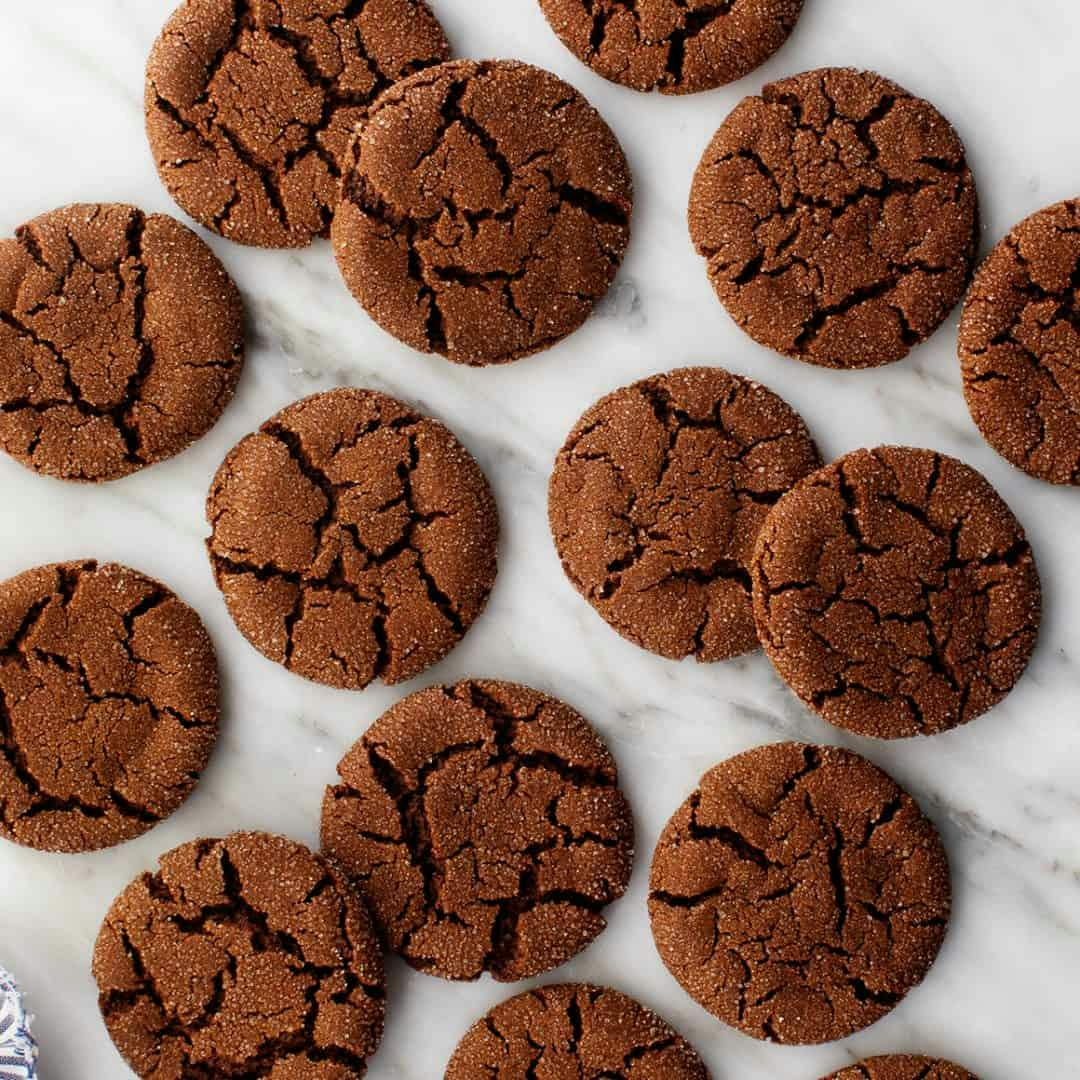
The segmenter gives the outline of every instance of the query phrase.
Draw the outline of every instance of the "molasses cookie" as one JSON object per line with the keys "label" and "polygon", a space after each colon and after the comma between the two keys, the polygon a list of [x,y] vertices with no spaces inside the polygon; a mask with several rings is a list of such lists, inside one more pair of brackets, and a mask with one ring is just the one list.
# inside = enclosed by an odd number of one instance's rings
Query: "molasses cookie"
{"label": "molasses cookie", "polygon": [[759,647],[751,607],[750,562],[756,538],[770,506],[793,485],[819,467],[820,458],[801,418],[782,399],[758,384],[716,368],[686,368],[637,382],[604,397],[581,417],[557,457],[549,491],[549,518],[559,556],[570,581],[616,631],[642,647],[673,660],[692,655],[701,661],[722,660]]}
{"label": "molasses cookie", "polygon": [[379,718],[337,766],[342,783],[327,789],[322,813],[322,847],[362,887],[387,947],[401,954],[412,967],[449,979],[475,979],[487,970],[499,982],[528,978],[557,967],[585,948],[606,925],[602,910],[625,891],[633,856],[633,827],[629,806],[618,788],[615,761],[589,724],[570,707],[530,688],[503,682],[468,680],[449,687],[432,687],[407,697]]}
{"label": "molasses cookie", "polygon": [[240,243],[275,248],[304,246],[327,231],[338,197],[339,182],[353,129],[379,94],[397,80],[448,57],[449,51],[442,29],[424,0],[371,0],[358,4],[345,0],[256,2],[249,0],[186,0],[171,16],[154,45],[147,64],[144,104],[147,134],[161,180],[177,203],[202,225]]}
{"label": "molasses cookie", "polygon": [[352,146],[331,234],[338,263],[349,290],[377,323],[408,346],[465,364],[482,365],[511,361],[548,347],[578,328],[610,286],[627,245],[632,201],[632,180],[620,145],[601,117],[576,90],[550,73],[522,63],[456,61],[408,78],[380,97]]}
{"label": "molasses cookie", "polygon": [[1032,553],[1020,523],[982,475],[954,458],[928,450],[884,447],[850,453],[799,484],[772,509],[761,532],[752,567],[755,616],[763,647],[785,681],[805,703],[834,725],[871,737],[894,738],[937,733],[970,721],[1000,701],[1023,674],[1036,641],[1041,612],[1040,583]]}
{"label": "molasses cookie", "polygon": [[18,228],[15,239],[0,240],[0,448],[34,471],[68,480],[99,481],[115,479],[176,454],[210,429],[232,396],[243,362],[243,310],[238,290],[210,249],[193,233],[172,218],[120,204],[79,204],[45,213]]}
{"label": "molasses cookie", "polygon": [[518,1080],[539,1075],[551,1080],[600,1080],[611,1077],[625,1077],[631,1080],[658,1078],[665,1080],[709,1080],[709,1073],[695,1050],[662,1019],[636,1001],[610,988],[579,984],[545,986],[521,994],[496,1006],[470,1028],[458,1045],[446,1069],[444,1080]]}
{"label": "molasses cookie", "polygon": [[657,844],[651,869],[649,906],[653,935],[662,960],[683,988],[714,1016],[756,1038],[791,1044],[819,1043],[843,1038],[869,1025],[891,1010],[927,973],[943,940],[950,910],[950,872],[938,834],[913,801],[891,778],[857,754],[837,748],[786,743],[759,747],[716,765],[666,825]]}
{"label": "molasses cookie", "polygon": [[888,1055],[867,1059],[827,1076],[822,1080],[979,1080],[976,1076],[959,1066],[947,1061],[927,1057],[906,1055]]}
{"label": "molasses cookie", "polygon": [[690,233],[720,300],[738,324],[759,343],[800,360],[835,368],[866,368],[899,360],[938,327],[962,296],[976,253],[978,208],[975,185],[957,132],[933,106],[877,74],[849,69],[821,69],[767,85],[760,96],[745,98],[717,131],[696,171],[689,203]]}
{"label": "molasses cookie", "polygon": [[381,1041],[384,1012],[383,958],[362,900],[340,872],[324,858],[285,837],[250,832],[189,842],[161,856],[157,873],[143,873],[113,902],[99,934],[92,959],[101,1012],[116,1047],[137,1076],[162,1080],[196,1077],[267,1077],[271,1080],[352,1080],[366,1075],[366,1063]]}
{"label": "molasses cookie", "polygon": [[1057,484],[1080,484],[1080,298],[1076,289],[1080,276],[1080,201],[1071,200],[1043,209],[1020,223],[995,248],[979,270],[966,299],[960,324],[959,345],[965,396],[973,418],[989,444],[1013,464],[1036,477]]}
{"label": "molasses cookie", "polygon": [[672,0],[637,0],[632,5],[618,0],[539,0],[551,26],[567,48],[602,77],[640,91],[658,90],[667,94],[684,94],[711,89],[741,78],[771,57],[786,42],[801,12],[804,0],[729,0],[725,3],[677,3]]}
{"label": "molasses cookie", "polygon": [[207,546],[217,584],[240,631],[264,655],[303,677],[339,688],[361,689],[377,678],[390,685],[412,677],[442,658],[460,640],[482,610],[495,579],[498,530],[497,510],[488,484],[477,463],[446,427],[375,391],[343,388],[309,397],[284,409],[234,448],[218,470],[206,504],[212,531]]}
{"label": "molasses cookie", "polygon": [[193,789],[211,754],[218,727],[218,675],[214,649],[198,615],[163,585],[123,566],[86,561],[55,564],[30,570],[0,584],[0,836],[40,850],[77,853],[106,847],[139,835],[176,810]]}

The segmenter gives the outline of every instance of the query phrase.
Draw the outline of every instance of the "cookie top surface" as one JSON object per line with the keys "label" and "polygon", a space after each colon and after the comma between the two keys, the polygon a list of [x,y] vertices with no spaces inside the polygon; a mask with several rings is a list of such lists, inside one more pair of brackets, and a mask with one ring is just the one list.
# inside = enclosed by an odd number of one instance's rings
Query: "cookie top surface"
{"label": "cookie top surface", "polygon": [[385,943],[415,968],[449,979],[475,979],[486,971],[501,982],[531,977],[564,963],[587,946],[606,925],[602,910],[626,890],[633,856],[633,822],[610,754],[590,725],[567,705],[527,687],[499,682],[471,680],[414,693],[383,714],[339,763],[340,785],[328,788],[323,802],[322,847],[364,890]]}
{"label": "cookie top surface", "polygon": [[869,1025],[891,1010],[929,971],[943,939],[950,911],[950,871],[938,834],[913,801],[890,777],[857,754],[837,748],[786,743],[759,747],[716,765],[666,825],[656,847],[651,870],[649,908],[654,938],[662,960],[684,989],[713,1015],[753,1037],[792,1045],[841,1039]]}
{"label": "cookie top surface", "polygon": [[217,665],[213,646],[197,614],[161,584],[123,566],[85,561],[42,566],[0,583],[0,837],[45,851],[76,852],[103,848],[140,835],[177,809],[194,787],[216,741],[219,711]]}
{"label": "cookie top surface", "polygon": [[962,296],[976,252],[978,211],[975,185],[958,134],[934,107],[877,74],[846,69],[821,69],[767,85],[760,96],[745,98],[724,122],[705,151],[692,183],[688,214],[691,237],[699,253],[707,259],[709,277],[728,312],[754,340],[781,353],[827,367],[866,368],[899,360],[938,327]]}
{"label": "cookie top surface", "polygon": [[319,0],[187,0],[171,15],[151,51],[147,66],[144,103],[147,134],[160,178],[175,201],[203,226],[244,244],[275,248],[304,246],[327,231],[337,200],[342,166],[353,130],[375,98],[398,79],[446,59],[450,52],[441,27],[423,0]]}
{"label": "cookie top surface", "polygon": [[965,395],[972,416],[986,440],[1008,461],[1038,478],[1057,484],[1080,484],[1080,300],[1075,283],[1080,279],[1080,201],[1072,200],[1045,208],[1020,223],[996,246],[977,273],[964,305],[958,336]]}
{"label": "cookie top surface", "polygon": [[800,484],[771,510],[759,537],[752,570],[755,616],[764,649],[785,681],[805,703],[833,724],[866,736],[894,738],[938,733],[976,718],[1001,700],[1023,674],[1035,644],[1041,617],[1041,590],[1035,562],[1021,525],[984,477],[960,461],[932,451],[899,447],[883,447],[849,453]]}
{"label": "cookie top surface", "polygon": [[244,316],[239,292],[214,254],[195,234],[170,217],[119,204],[76,204],[46,213],[19,227],[14,239],[0,239],[0,447],[24,465],[40,473],[69,480],[98,481],[115,479],[178,453],[211,428],[231,398],[243,364]]}
{"label": "cookie top surface", "polygon": [[707,0],[678,3],[673,0],[637,0],[632,5],[618,0],[540,0],[540,5],[553,29],[567,48],[602,77],[640,91],[658,90],[668,94],[683,94],[712,89],[741,78],[771,57],[785,43],[801,13],[804,0],[730,0],[720,4]]}
{"label": "cookie top surface", "polygon": [[628,996],[609,988],[582,984],[547,985],[521,994],[496,1006],[470,1028],[458,1045],[446,1069],[444,1080],[520,1080],[537,1075],[549,1080],[600,1080],[620,1076],[630,1080],[709,1080],[709,1073],[695,1050],[660,1017]]}
{"label": "cookie top surface", "polygon": [[92,959],[102,1015],[116,1047],[137,1076],[161,1080],[206,1077],[260,1076],[276,1080],[354,1080],[365,1075],[367,1058],[375,1052],[383,1030],[384,986],[382,955],[362,900],[338,870],[324,858],[283,837],[260,833],[235,833],[223,839],[197,839],[160,857],[158,871],[138,876],[113,903],[100,930]]}
{"label": "cookie top surface", "polygon": [[756,538],[770,506],[796,483],[820,466],[820,458],[801,418],[779,397],[761,385],[717,368],[688,368],[636,382],[601,399],[581,417],[557,457],[549,491],[549,518],[558,553],[571,582],[615,630],[648,650],[673,659],[692,655],[703,662],[725,659],[759,647],[752,612],[749,568]]}
{"label": "cookie top surface", "polygon": [[885,1055],[864,1060],[827,1076],[822,1080],[979,1080],[976,1076],[956,1064],[944,1060],[912,1055]]}
{"label": "cookie top surface", "polygon": [[455,61],[407,79],[379,98],[353,144],[331,233],[338,264],[351,293],[379,325],[413,349],[440,354],[457,363],[483,365],[512,361],[548,347],[578,328],[611,284],[628,241],[633,185],[622,148],[602,118],[574,88],[546,71],[516,61]]}
{"label": "cookie top surface", "polygon": [[218,471],[207,500],[207,516],[213,530],[207,544],[215,577],[238,629],[268,658],[309,679],[340,688],[361,689],[377,677],[389,685],[414,676],[444,656],[464,635],[484,606],[496,574],[498,516],[491,490],[477,463],[447,428],[396,400],[373,391],[346,388],[315,395],[286,408],[233,448]]}

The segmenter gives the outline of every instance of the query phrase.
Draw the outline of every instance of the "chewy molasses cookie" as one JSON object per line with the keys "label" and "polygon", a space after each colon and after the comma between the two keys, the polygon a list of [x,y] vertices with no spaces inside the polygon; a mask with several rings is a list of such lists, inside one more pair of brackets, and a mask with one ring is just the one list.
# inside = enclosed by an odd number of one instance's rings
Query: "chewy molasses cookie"
{"label": "chewy molasses cookie", "polygon": [[143,873],[113,902],[99,934],[92,959],[101,1012],[115,1045],[137,1076],[159,1080],[185,1080],[196,1077],[267,1077],[271,1080],[354,1080],[366,1074],[366,1063],[381,1041],[384,1012],[383,958],[361,898],[332,863],[285,837],[250,832],[189,842],[161,856],[157,873]]}
{"label": "chewy molasses cookie", "polygon": [[0,584],[0,836],[40,850],[76,853],[103,848],[140,835],[177,809],[193,789],[211,754],[218,728],[218,674],[214,649],[198,615],[162,584],[123,566],[86,561],[55,564],[30,570]]}
{"label": "chewy molasses cookie", "polygon": [[1000,701],[1023,674],[1035,644],[1041,616],[1040,583],[1032,553],[1020,524],[981,473],[952,458],[929,450],[883,447],[850,453],[801,483],[772,509],[761,532],[752,568],[755,618],[765,651],[794,692],[829,722],[863,735],[888,739],[937,733],[970,721]]}
{"label": "chewy molasses cookie", "polygon": [[631,5],[622,0],[540,0],[540,4],[551,26],[567,48],[601,76],[640,91],[658,90],[668,94],[684,94],[711,89],[741,78],[771,57],[786,42],[801,12],[804,0],[729,0],[720,4],[698,0],[684,4],[671,0],[636,0]]}
{"label": "chewy molasses cookie", "polygon": [[549,518],[559,556],[570,581],[616,631],[642,647],[674,660],[692,655],[702,662],[725,659],[759,647],[752,612],[749,568],[756,538],[770,506],[797,482],[819,467],[820,458],[802,420],[784,401],[763,386],[717,368],[687,368],[636,382],[603,398],[580,418],[557,457],[549,491]]}
{"label": "chewy molasses cookie", "polygon": [[447,428],[396,400],[373,391],[345,388],[311,396],[284,409],[234,448],[219,469],[206,503],[212,532],[207,544],[217,584],[240,631],[266,657],[307,678],[340,688],[361,689],[377,678],[390,685],[412,677],[442,658],[458,642],[482,610],[495,579],[498,531],[497,511],[488,483],[474,459]]}
{"label": "chewy molasses cookie", "polygon": [[238,290],[213,253],[195,234],[170,217],[119,204],[77,204],[46,213],[19,227],[14,239],[0,240],[0,447],[24,465],[40,473],[69,480],[110,481],[177,454],[211,428],[231,398],[243,364],[243,310]]}
{"label": "chewy molasses cookie", "polygon": [[396,80],[447,58],[449,51],[442,29],[423,0],[323,0],[315,5],[306,0],[186,0],[171,16],[151,50],[146,73],[145,98],[146,131],[161,180],[177,203],[202,225],[238,242],[265,247],[299,247],[326,233],[338,198],[339,181],[352,131],[373,100]]}
{"label": "chewy molasses cookie", "polygon": [[995,248],[979,270],[965,301],[958,339],[965,396],[973,418],[989,444],[1013,464],[1036,477],[1057,484],[1080,484],[1080,294],[1080,201],[1071,200],[1043,209],[1017,225]]}
{"label": "chewy molasses cookie", "polygon": [[468,680],[449,687],[433,687],[411,695],[386,712],[338,764],[341,783],[327,789],[323,804],[322,846],[364,890],[385,944],[417,969],[449,979],[475,979],[487,970],[498,981],[523,980],[559,966],[585,948],[605,927],[603,909],[625,891],[633,858],[633,827],[629,806],[618,788],[615,761],[589,724],[570,707],[530,688],[502,682]]}
{"label": "chewy molasses cookie", "polygon": [[440,354],[457,363],[484,365],[511,361],[548,347],[578,328],[611,284],[628,241],[632,198],[631,176],[620,145],[601,117],[575,89],[545,70],[512,61],[455,61],[407,79],[379,98],[352,146],[332,235],[338,266],[355,298],[381,327],[414,349]]}
{"label": "chewy molasses cookie", "polygon": [[958,1065],[944,1060],[912,1055],[887,1055],[867,1059],[827,1076],[822,1080],[979,1080],[976,1076]]}
{"label": "chewy molasses cookie", "polygon": [[942,942],[950,911],[950,872],[938,834],[913,801],[890,777],[857,754],[837,748],[786,743],[759,747],[716,765],[666,825],[657,844],[651,868],[649,906],[653,935],[662,960],[683,988],[713,1015],[755,1038],[796,1045],[841,1039],[869,1025],[891,1010],[927,973]]}
{"label": "chewy molasses cookie", "polygon": [[933,106],[877,74],[849,69],[821,69],[767,85],[760,96],[743,99],[716,133],[697,168],[689,203],[690,233],[720,300],[738,324],[757,342],[797,359],[829,367],[864,368],[898,361],[939,326],[963,294],[976,252],[978,210],[975,185],[957,132]]}
{"label": "chewy molasses cookie", "polygon": [[497,1005],[471,1027],[459,1043],[447,1067],[444,1080],[520,1080],[541,1076],[548,1080],[600,1080],[617,1077],[632,1080],[709,1080],[709,1073],[695,1050],[660,1017],[634,1000],[612,989],[593,985],[569,984],[547,986],[528,991]]}

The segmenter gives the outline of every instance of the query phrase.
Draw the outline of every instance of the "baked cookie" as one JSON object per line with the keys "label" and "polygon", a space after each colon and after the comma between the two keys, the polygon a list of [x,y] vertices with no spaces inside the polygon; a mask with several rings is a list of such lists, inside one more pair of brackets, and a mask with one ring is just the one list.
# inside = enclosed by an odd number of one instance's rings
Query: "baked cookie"
{"label": "baked cookie", "polygon": [[354,1080],[365,1075],[367,1059],[376,1051],[384,1025],[384,983],[382,955],[362,900],[337,869],[323,857],[284,837],[247,831],[219,839],[197,839],[162,855],[157,872],[138,876],[112,904],[98,937],[92,958],[101,1011],[114,1044],[136,1075],[154,1080],[186,1080],[193,1077],[267,1077],[271,1080]]}
{"label": "baked cookie", "polygon": [[0,448],[34,471],[67,480],[99,481],[115,479],[179,453],[213,426],[232,396],[243,364],[244,318],[239,291],[210,249],[193,233],[172,218],[120,204],[76,204],[43,214],[18,228],[14,239],[0,239]]}
{"label": "baked cookie", "polygon": [[432,687],[405,698],[376,721],[337,766],[342,783],[327,789],[322,814],[322,847],[363,889],[387,948],[396,951],[414,968],[449,979],[475,979],[486,971],[501,982],[532,977],[564,963],[586,947],[604,928],[603,908],[625,892],[634,850],[630,807],[617,786],[616,764],[588,722],[568,706],[530,688],[503,682],[467,680],[450,687]]}
{"label": "baked cookie", "polygon": [[804,481],[774,507],[761,530],[752,566],[755,617],[764,649],[794,693],[831,723],[866,736],[894,738],[937,733],[970,721],[1000,701],[1020,678],[1035,646],[1041,615],[1040,583],[1032,553],[1020,523],[983,476],[958,460],[929,450],[884,447],[850,453]]}
{"label": "baked cookie", "polygon": [[709,1073],[695,1050],[660,1017],[634,1000],[610,988],[580,983],[539,987],[498,1004],[472,1026],[459,1043],[447,1067],[444,1080],[521,1080],[541,1076],[548,1080],[600,1080],[617,1076],[633,1080],[709,1080]]}
{"label": "baked cookie", "polygon": [[0,836],[43,851],[80,852],[104,848],[142,834],[177,809],[193,789],[207,763],[217,735],[219,710],[217,665],[213,646],[197,614],[163,585],[123,566],[86,561],[55,564],[29,570],[0,584]]}
{"label": "baked cookie", "polygon": [[655,942],[664,964],[686,991],[715,1017],[753,1037],[792,1045],[843,1039],[885,1015],[926,975],[942,943],[950,911],[950,871],[938,834],[913,801],[890,777],[858,755],[842,749],[787,743],[758,747],[714,766],[665,827],[655,850],[650,878],[649,910]]}
{"label": "baked cookie", "polygon": [[686,368],[637,382],[604,397],[581,417],[558,455],[549,487],[549,519],[559,555],[569,580],[615,630],[642,647],[673,660],[692,655],[702,662],[726,659],[759,647],[752,612],[749,566],[757,535],[770,506],[795,484],[820,466],[818,453],[801,418],[784,401],[763,386],[717,368]]}
{"label": "baked cookie", "polygon": [[719,4],[702,0],[679,4],[674,0],[638,0],[630,5],[621,0],[539,0],[545,16],[564,45],[595,72],[608,79],[640,91],[658,90],[667,94],[683,94],[707,90],[735,81],[764,63],[785,43],[801,13],[804,0],[731,0]]}
{"label": "baked cookie", "polygon": [[371,102],[396,80],[448,58],[449,50],[443,31],[424,0],[321,0],[316,5],[307,0],[185,0],[170,17],[151,50],[146,70],[145,105],[146,130],[159,175],[175,202],[203,226],[244,244],[275,248],[304,246],[326,232],[337,201],[342,164],[355,124],[364,118]]}
{"label": "baked cookie", "polygon": [[964,293],[976,253],[978,210],[975,185],[957,132],[933,106],[877,74],[849,69],[821,69],[767,85],[760,96],[744,98],[715,134],[696,171],[689,201],[689,230],[718,296],[736,322],[756,341],[783,354],[826,367],[865,368],[898,361],[939,326]]}
{"label": "baked cookie", "polygon": [[208,549],[216,581],[239,631],[264,655],[303,677],[339,688],[361,689],[377,678],[390,685],[416,675],[446,655],[477,618],[495,581],[499,521],[494,500],[481,468],[447,428],[398,401],[374,391],[344,388],[308,397],[284,409],[232,449],[218,471],[207,500],[207,517],[212,529]]}
{"label": "baked cookie", "polygon": [[976,1076],[959,1066],[947,1061],[920,1056],[902,1055],[887,1055],[867,1059],[824,1077],[823,1080],[979,1080]]}
{"label": "baked cookie", "polygon": [[622,149],[603,119],[574,88],[544,70],[512,61],[455,61],[406,79],[378,99],[353,143],[331,235],[339,267],[352,294],[380,326],[413,349],[440,354],[455,362],[480,366],[512,361],[552,345],[579,327],[611,284],[628,241],[633,185]]}
{"label": "baked cookie", "polygon": [[997,245],[977,273],[964,305],[959,334],[959,349],[966,399],[972,416],[987,442],[1007,460],[1037,478],[1059,484],[1080,484],[1080,297],[1076,291],[1080,275],[1080,201],[1070,200],[1044,209],[1021,222]]}

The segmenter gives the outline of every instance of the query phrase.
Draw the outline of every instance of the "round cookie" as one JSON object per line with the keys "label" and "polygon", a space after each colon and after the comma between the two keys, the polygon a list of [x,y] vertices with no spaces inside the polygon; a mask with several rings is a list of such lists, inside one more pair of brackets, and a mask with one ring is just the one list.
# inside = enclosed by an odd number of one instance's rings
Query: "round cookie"
{"label": "round cookie", "polygon": [[264,655],[303,677],[339,688],[361,689],[377,678],[390,685],[410,678],[445,656],[478,617],[494,584],[499,520],[490,487],[475,460],[447,428],[396,400],[373,391],[343,388],[305,398],[280,412],[235,446],[218,470],[206,503],[212,531],[208,549],[216,581],[239,631]]}
{"label": "round cookie", "polygon": [[749,568],[756,538],[770,506],[797,482],[818,468],[821,460],[802,420],[784,401],[763,386],[717,368],[686,368],[646,379],[608,394],[583,414],[558,455],[549,487],[549,519],[559,555],[569,580],[615,630],[642,647],[673,660],[693,655],[700,661],[723,660],[759,647],[752,612]]}
{"label": "round cookie", "polygon": [[500,982],[532,977],[564,963],[585,948],[606,925],[602,910],[626,890],[633,857],[633,824],[628,803],[618,788],[615,761],[590,725],[567,705],[526,687],[502,682],[467,680],[448,687],[431,687],[405,698],[379,718],[338,764],[341,783],[326,790],[322,814],[322,848],[363,888],[386,946],[419,970],[450,979],[475,979],[486,971]]}
{"label": "round cookie", "polygon": [[244,318],[239,292],[214,254],[195,234],[170,217],[119,204],[76,204],[46,213],[17,228],[15,239],[0,239],[0,448],[36,472],[68,480],[99,481],[115,479],[179,453],[211,428],[231,398],[243,364]]}
{"label": "round cookie", "polygon": [[979,1080],[976,1076],[956,1064],[944,1060],[912,1055],[887,1055],[867,1059],[831,1074],[822,1080]]}
{"label": "round cookie", "polygon": [[977,273],[964,305],[959,334],[959,349],[966,399],[973,419],[989,444],[1011,463],[1040,479],[1059,484],[1080,485],[1080,300],[1076,289],[1080,276],[1080,201],[1070,200],[1045,208],[1021,222],[996,246]]}
{"label": "round cookie", "polygon": [[622,148],[602,118],[575,89],[546,71],[515,61],[454,61],[404,80],[378,100],[354,141],[331,234],[339,268],[354,297],[380,326],[410,347],[466,365],[507,363],[548,347],[578,329],[611,284],[628,243],[633,184]]}
{"label": "round cookie", "polygon": [[819,1043],[844,1038],[884,1016],[926,975],[942,943],[950,911],[949,867],[938,834],[913,801],[890,777],[858,755],[844,749],[784,743],[753,749],[714,766],[666,825],[656,847],[650,877],[649,909],[654,939],[663,963],[688,993],[718,1019],[756,1038],[791,1044]]}
{"label": "round cookie", "polygon": [[866,736],[894,738],[937,733],[970,721],[1000,701],[1023,674],[1035,644],[1041,616],[1041,583],[1022,526],[983,476],[958,460],[929,450],[883,447],[850,453],[801,483],[772,509],[762,529],[752,565],[755,616],[763,647],[782,677],[806,704],[835,725]]}
{"label": "round cookie", "polygon": [[75,853],[103,848],[142,834],[177,809],[193,789],[207,763],[217,736],[219,710],[217,665],[213,646],[197,614],[162,584],[123,566],[86,561],[55,564],[29,570],[0,584],[0,837],[41,850]]}
{"label": "round cookie", "polygon": [[745,98],[722,124],[703,155],[693,181],[688,212],[690,233],[718,296],[736,322],[756,341],[783,354],[830,368],[865,368],[897,361],[932,334],[963,295],[977,249],[978,204],[974,182],[957,132],[933,106],[874,73],[823,68],[767,85],[760,96]]}
{"label": "round cookie", "polygon": [[621,0],[539,0],[550,25],[567,48],[602,77],[640,91],[658,90],[667,94],[685,94],[716,88],[741,78],[770,58],[786,42],[800,15],[804,0],[731,0],[720,4],[704,2],[678,3],[673,0],[638,0],[630,5]]}
{"label": "round cookie", "polygon": [[144,102],[147,135],[161,180],[175,201],[203,226],[240,243],[275,248],[304,246],[327,231],[338,197],[339,182],[353,130],[378,95],[397,80],[449,57],[445,34],[424,0],[320,0],[277,0],[273,3],[226,0],[186,0],[170,17],[152,49],[147,63]]}
{"label": "round cookie", "polygon": [[113,902],[99,934],[92,959],[101,1012],[116,1047],[137,1076],[162,1080],[180,1080],[191,1077],[267,1077],[271,1080],[352,1080],[363,1076],[382,1035],[385,993],[382,956],[363,901],[335,866],[300,844],[276,835],[250,832],[186,843],[161,856],[157,873],[143,873]]}
{"label": "round cookie", "polygon": [[470,1028],[458,1045],[446,1069],[444,1080],[522,1080],[532,1076],[553,1080],[598,1080],[615,1077],[639,1080],[709,1080],[709,1074],[696,1051],[661,1018],[631,998],[610,988],[581,984],[544,986],[518,995],[494,1007]]}

